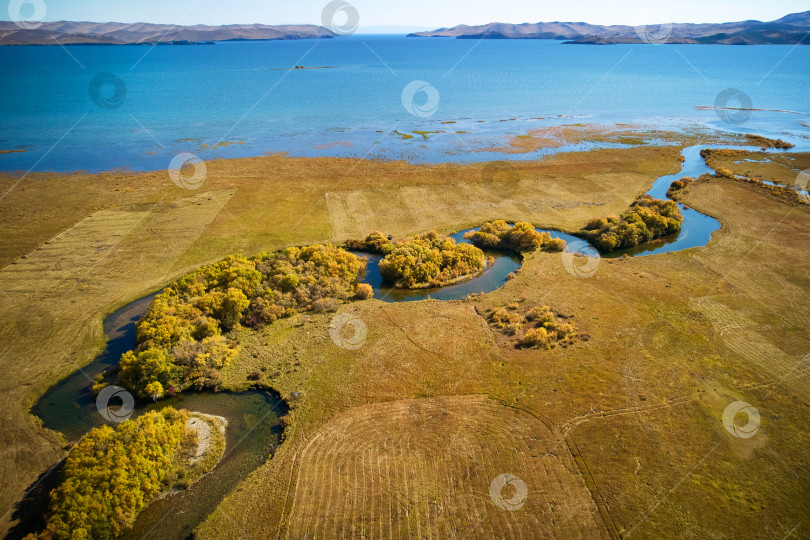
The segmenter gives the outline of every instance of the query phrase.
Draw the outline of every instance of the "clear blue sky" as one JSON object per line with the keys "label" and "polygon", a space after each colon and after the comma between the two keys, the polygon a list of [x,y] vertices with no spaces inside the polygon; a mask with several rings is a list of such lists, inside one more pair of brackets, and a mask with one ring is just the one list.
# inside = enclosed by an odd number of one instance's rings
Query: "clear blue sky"
{"label": "clear blue sky", "polygon": [[[360,15],[360,26],[400,25],[436,28],[461,24],[480,24],[491,22],[583,21],[598,24],[629,24],[634,25],[670,22],[723,22],[749,19],[774,20],[787,14],[810,9],[806,0],[493,0],[347,0],[356,7]],[[302,23],[320,24],[322,10],[327,0],[44,0],[47,10],[46,21],[63,20],[169,23],[174,24],[215,24],[258,23],[269,24]],[[0,9],[0,19],[9,20],[8,9]],[[10,0],[1,0],[7,6]]]}

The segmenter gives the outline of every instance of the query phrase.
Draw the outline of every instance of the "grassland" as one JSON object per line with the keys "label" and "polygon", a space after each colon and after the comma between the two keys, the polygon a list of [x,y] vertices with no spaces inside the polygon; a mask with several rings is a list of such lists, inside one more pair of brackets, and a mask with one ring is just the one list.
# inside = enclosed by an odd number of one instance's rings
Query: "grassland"
{"label": "grassland", "polygon": [[[601,537],[769,537],[802,534],[810,497],[807,456],[808,354],[810,213],[806,207],[786,204],[751,186],[720,177],[692,182],[679,196],[692,207],[717,217],[724,225],[707,247],[659,256],[602,261],[595,276],[583,280],[567,272],[558,253],[530,254],[516,277],[496,292],[462,301],[388,304],[373,299],[341,307],[367,326],[366,342],[357,350],[340,349],[330,337],[331,314],[301,316],[239,335],[243,350],[222,375],[226,386],[239,389],[256,383],[278,389],[293,407],[281,449],[225,500],[198,531],[202,539],[237,530],[250,537],[347,537],[355,535],[413,537]],[[38,475],[66,455],[61,436],[41,428],[27,410],[49,385],[91,360],[102,344],[102,316],[195,267],[233,252],[252,253],[286,245],[343,240],[380,229],[401,237],[434,229],[446,233],[497,218],[574,231],[591,218],[620,213],[659,176],[679,171],[678,147],[647,146],[564,154],[532,162],[492,165],[417,165],[334,159],[295,159],[275,156],[208,163],[208,180],[197,195],[178,189],[161,173],[26,177],[4,200],[0,307],[3,379],[0,511],[7,512]],[[482,314],[514,302],[545,306],[573,316],[584,339],[564,349],[517,349],[491,329]],[[740,440],[723,429],[723,408],[739,399],[758,407],[763,420],[757,436]],[[489,483],[505,472],[523,479],[528,490],[523,508],[512,512],[493,505]],[[18,179],[3,178],[3,192]]]}

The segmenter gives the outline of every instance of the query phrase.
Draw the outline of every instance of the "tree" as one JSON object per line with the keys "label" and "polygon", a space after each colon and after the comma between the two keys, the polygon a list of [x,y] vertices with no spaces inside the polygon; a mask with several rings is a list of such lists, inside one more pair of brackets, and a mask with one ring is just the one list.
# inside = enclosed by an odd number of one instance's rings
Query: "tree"
{"label": "tree", "polygon": [[144,390],[144,393],[155,401],[163,397],[164,393],[164,389],[160,382],[156,381],[153,381],[147,385]]}
{"label": "tree", "polygon": [[364,289],[357,289],[357,278],[367,261],[330,244],[300,247],[295,247],[268,254],[263,253],[251,258],[233,255],[213,264],[198,269],[168,286],[157,296],[137,327],[137,348],[121,357],[119,381],[139,397],[157,399],[169,389],[171,393],[193,387],[198,389],[216,387],[220,379],[219,371],[230,363],[240,350],[231,333],[243,323],[254,328],[305,310],[335,308],[339,303],[351,300],[358,294],[371,294]]}
{"label": "tree", "polygon": [[240,324],[248,307],[250,302],[246,295],[239,288],[229,288],[224,296],[218,314],[218,318],[223,329],[230,331],[236,326]]}
{"label": "tree", "polygon": [[491,222],[484,223],[479,230],[466,233],[465,238],[470,240],[476,247],[518,252],[533,251],[539,249],[543,249],[547,251],[562,251],[565,246],[565,241],[560,239],[552,239],[548,233],[538,231],[528,222],[518,222],[511,226],[505,220],[496,220]]}
{"label": "tree", "polygon": [[634,247],[652,240],[680,232],[683,220],[683,216],[676,202],[655,199],[646,195],[641,197],[620,217],[613,216],[590,220],[578,234],[589,241],[603,253]]}

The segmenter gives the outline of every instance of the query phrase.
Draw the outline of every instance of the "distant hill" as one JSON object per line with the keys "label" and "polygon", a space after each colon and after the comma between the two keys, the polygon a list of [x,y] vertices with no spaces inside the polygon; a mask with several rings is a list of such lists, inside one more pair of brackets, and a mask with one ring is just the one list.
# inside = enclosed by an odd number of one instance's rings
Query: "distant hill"
{"label": "distant hill", "polygon": [[645,27],[638,27],[622,25],[604,26],[578,22],[525,23],[521,24],[493,23],[477,26],[460,25],[450,28],[441,28],[433,31],[411,33],[408,37],[451,37],[461,39],[548,39],[567,40],[571,43],[586,44],[645,43],[645,42],[695,44],[810,44],[810,11],[792,14],[775,21],[767,22],[752,20],[724,23],[688,24],[679,23],[665,24],[646,27],[650,34],[645,37]]}
{"label": "distant hill", "polygon": [[272,26],[258,24],[214,26],[201,25],[187,26],[139,23],[105,23],[61,21],[44,23],[36,29],[22,29],[13,22],[0,21],[0,45],[110,44],[125,44],[180,43],[243,40],[279,40],[325,38],[332,38],[336,35],[326,28],[313,25],[294,25]]}

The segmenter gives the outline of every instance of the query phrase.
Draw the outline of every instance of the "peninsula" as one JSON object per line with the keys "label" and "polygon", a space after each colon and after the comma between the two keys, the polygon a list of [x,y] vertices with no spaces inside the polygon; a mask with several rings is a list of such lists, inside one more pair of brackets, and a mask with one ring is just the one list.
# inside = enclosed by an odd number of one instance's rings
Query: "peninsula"
{"label": "peninsula", "polygon": [[586,44],[641,44],[645,43],[754,45],[761,44],[806,44],[810,42],[807,38],[810,31],[810,11],[788,15],[772,22],[749,20],[737,22],[696,24],[667,23],[644,26],[615,25],[611,26],[594,25],[583,22],[546,22],[517,24],[497,23],[475,26],[462,25],[425,32],[410,33],[408,37],[451,37],[461,39],[546,39],[565,40],[569,43]]}

